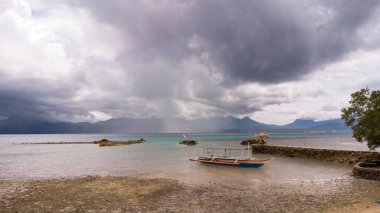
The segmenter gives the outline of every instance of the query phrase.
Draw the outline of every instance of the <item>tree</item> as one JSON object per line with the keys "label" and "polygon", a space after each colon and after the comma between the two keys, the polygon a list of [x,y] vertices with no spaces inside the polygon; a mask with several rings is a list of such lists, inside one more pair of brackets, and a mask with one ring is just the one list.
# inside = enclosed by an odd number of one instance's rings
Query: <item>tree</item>
{"label": "tree", "polygon": [[369,148],[372,150],[380,146],[380,91],[378,90],[370,91],[367,87],[351,94],[350,106],[342,109],[342,119],[344,119],[347,126],[351,126],[353,131],[353,137],[359,142],[366,141]]}

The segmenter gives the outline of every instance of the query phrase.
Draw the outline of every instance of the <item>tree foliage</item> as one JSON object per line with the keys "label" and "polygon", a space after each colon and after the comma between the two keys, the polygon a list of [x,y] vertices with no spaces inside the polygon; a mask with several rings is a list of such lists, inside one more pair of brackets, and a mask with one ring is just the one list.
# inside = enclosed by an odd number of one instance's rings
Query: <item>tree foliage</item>
{"label": "tree foliage", "polygon": [[359,142],[366,141],[370,149],[374,149],[380,146],[380,90],[370,91],[367,87],[351,94],[350,106],[342,109],[342,117],[345,121],[346,125],[351,126],[353,131],[353,137]]}

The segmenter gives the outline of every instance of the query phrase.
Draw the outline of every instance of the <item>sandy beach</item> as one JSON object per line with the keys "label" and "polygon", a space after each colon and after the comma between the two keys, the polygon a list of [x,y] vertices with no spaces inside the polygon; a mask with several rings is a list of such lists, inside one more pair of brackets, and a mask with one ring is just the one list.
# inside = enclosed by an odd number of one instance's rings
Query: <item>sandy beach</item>
{"label": "sandy beach", "polygon": [[58,179],[15,181],[0,181],[0,208],[2,212],[248,212],[374,212],[378,211],[380,205],[373,203],[380,198],[380,182],[351,178],[340,179],[318,182],[303,182],[280,184],[267,184],[247,187],[241,186],[239,187],[213,183],[202,185],[184,183],[170,179],[155,179],[135,177],[111,177],[87,176],[70,179]]}

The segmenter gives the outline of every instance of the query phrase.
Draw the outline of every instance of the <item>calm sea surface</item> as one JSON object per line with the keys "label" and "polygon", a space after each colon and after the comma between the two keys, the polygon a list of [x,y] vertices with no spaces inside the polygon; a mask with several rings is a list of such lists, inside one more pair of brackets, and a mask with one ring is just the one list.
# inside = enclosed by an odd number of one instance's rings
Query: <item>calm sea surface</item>
{"label": "calm sea surface", "polygon": [[[144,138],[146,143],[126,146],[102,147],[92,144],[40,145],[19,144],[25,142],[71,142],[92,141],[101,139],[103,135],[91,134],[47,134],[45,135],[0,135],[0,179],[27,179],[73,177],[88,175],[100,175],[135,176],[173,178],[186,182],[193,182],[203,184],[214,182],[229,184],[254,184],[261,183],[309,181],[319,181],[342,178],[350,174],[351,166],[342,164],[284,157],[276,157],[273,161],[259,169],[205,165],[189,161],[188,158],[202,151],[203,146],[227,148],[246,148],[238,143],[242,140],[247,138],[248,134],[188,134],[188,138],[200,141],[199,145],[192,147],[177,144],[182,138],[182,134],[140,134],[118,135],[105,135],[109,140],[130,140]],[[327,134],[316,133],[314,134],[272,134],[267,144],[292,146],[352,150],[368,150],[365,144],[358,143],[348,134],[331,133]],[[239,156],[250,154],[240,151],[235,151],[234,155]],[[273,157],[267,155],[255,155],[256,158],[262,158]]]}

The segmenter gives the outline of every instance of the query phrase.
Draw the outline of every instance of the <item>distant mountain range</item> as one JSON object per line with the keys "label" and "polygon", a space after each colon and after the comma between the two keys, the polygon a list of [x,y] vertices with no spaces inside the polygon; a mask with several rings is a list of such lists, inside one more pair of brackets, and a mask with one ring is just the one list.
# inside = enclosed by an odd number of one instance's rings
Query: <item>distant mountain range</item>
{"label": "distant mountain range", "polygon": [[271,125],[258,122],[246,117],[241,119],[233,117],[222,117],[192,120],[176,119],[159,119],[155,118],[149,119],[143,119],[123,118],[111,119],[94,123],[82,122],[78,123],[64,122],[52,122],[30,117],[18,116],[11,116],[4,120],[0,120],[0,134],[42,134],[65,133],[192,133],[213,133],[222,132],[241,133],[261,131],[276,132],[315,132],[324,131],[328,132],[343,131],[352,131],[345,125],[343,120],[339,119],[320,121],[298,119],[293,122],[286,125]]}

